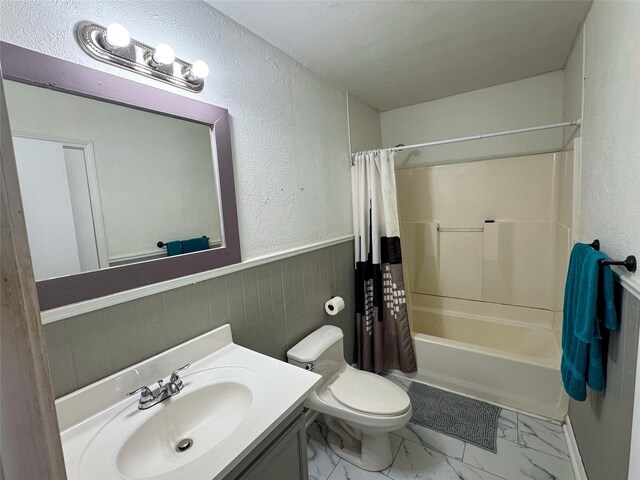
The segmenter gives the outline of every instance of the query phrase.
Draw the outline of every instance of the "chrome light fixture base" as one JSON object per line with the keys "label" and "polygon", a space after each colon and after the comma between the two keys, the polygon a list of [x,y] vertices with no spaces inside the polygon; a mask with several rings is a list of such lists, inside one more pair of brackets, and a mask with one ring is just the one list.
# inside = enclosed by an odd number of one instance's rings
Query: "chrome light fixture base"
{"label": "chrome light fixture base", "polygon": [[154,62],[149,61],[154,52],[154,48],[132,39],[126,47],[109,49],[105,42],[106,28],[90,22],[80,22],[76,28],[77,40],[84,51],[94,59],[132,71],[196,93],[201,92],[204,87],[204,79],[193,79],[188,73],[193,65],[178,58],[170,64],[154,66]]}

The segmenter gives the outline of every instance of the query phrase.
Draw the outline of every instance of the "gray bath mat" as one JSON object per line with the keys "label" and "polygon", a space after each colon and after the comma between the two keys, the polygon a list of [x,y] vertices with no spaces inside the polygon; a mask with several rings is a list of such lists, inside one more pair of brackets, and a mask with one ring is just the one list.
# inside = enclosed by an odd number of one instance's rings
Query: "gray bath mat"
{"label": "gray bath mat", "polygon": [[495,453],[497,452],[497,441],[498,418],[500,414],[501,408],[484,402],[459,395],[416,382],[412,382],[407,392],[413,408],[411,422],[440,432],[477,446]]}

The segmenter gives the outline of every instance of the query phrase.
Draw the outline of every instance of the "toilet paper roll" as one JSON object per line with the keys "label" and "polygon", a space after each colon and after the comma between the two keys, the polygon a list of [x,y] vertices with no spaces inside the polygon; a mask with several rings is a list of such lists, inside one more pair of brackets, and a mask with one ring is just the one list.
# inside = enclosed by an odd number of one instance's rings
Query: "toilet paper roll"
{"label": "toilet paper roll", "polygon": [[344,309],[345,303],[341,296],[334,296],[325,303],[325,310],[327,314],[331,315],[335,315]]}

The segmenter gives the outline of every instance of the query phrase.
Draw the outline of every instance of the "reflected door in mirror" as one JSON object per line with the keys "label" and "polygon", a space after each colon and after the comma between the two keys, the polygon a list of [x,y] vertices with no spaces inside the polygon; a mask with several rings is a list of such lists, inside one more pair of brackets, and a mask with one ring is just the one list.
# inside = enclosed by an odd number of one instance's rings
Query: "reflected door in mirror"
{"label": "reflected door in mirror", "polygon": [[[94,221],[102,221],[93,214],[86,173],[85,160],[82,150],[75,149],[58,142],[21,137],[14,137],[14,147],[33,266],[36,280],[74,274],[99,268],[98,243]],[[101,252],[106,253],[104,238],[100,238]]]}

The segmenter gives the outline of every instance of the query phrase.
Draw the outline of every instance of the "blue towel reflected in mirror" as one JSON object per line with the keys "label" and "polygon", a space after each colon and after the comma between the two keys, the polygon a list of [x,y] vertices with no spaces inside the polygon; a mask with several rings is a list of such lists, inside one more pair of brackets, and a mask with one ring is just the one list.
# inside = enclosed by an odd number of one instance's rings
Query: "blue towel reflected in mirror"
{"label": "blue towel reflected in mirror", "polygon": [[209,238],[205,236],[181,241],[180,240],[172,241],[166,243],[167,251],[167,256],[172,256],[200,251],[209,249]]}
{"label": "blue towel reflected in mirror", "polygon": [[198,251],[205,250],[209,248],[209,237],[201,237],[199,238],[195,238],[182,241],[182,253],[190,253]]}
{"label": "blue towel reflected in mirror", "polygon": [[167,256],[172,256],[182,254],[182,242],[180,241],[170,241],[172,242],[167,242],[165,245],[167,249]]}

